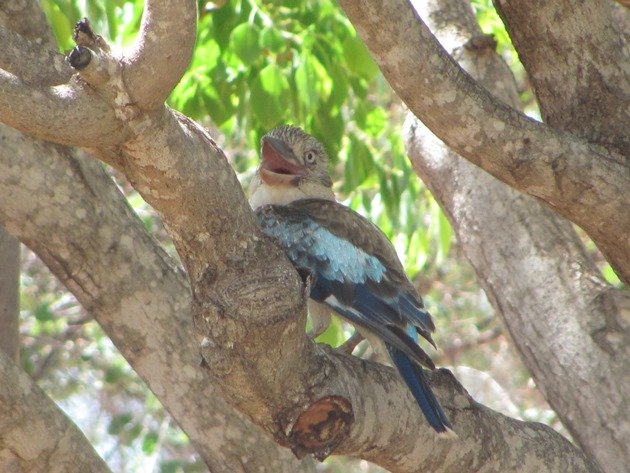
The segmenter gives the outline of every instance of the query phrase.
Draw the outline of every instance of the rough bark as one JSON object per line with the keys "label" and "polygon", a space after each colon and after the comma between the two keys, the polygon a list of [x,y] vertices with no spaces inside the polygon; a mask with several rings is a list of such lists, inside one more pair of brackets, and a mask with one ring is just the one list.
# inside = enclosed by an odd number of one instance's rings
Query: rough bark
{"label": "rough bark", "polygon": [[[193,341],[188,292],[182,277],[135,219],[131,219],[114,186],[94,163],[44,152],[39,147],[29,154],[23,142],[15,150],[10,148],[0,161],[1,189],[7,190],[0,200],[6,225],[36,251],[89,310],[191,438],[213,471],[239,471],[237,451],[231,442],[248,445],[257,455],[242,466],[242,471],[255,471],[262,465],[272,471],[298,471],[299,465],[287,463],[284,467],[251,438],[239,435],[239,423],[229,418],[198,366],[196,345]],[[337,452],[358,455],[379,463],[395,471],[415,471],[415,465],[435,466],[435,471],[460,471],[476,464],[484,465],[488,471],[509,471],[533,451],[541,459],[546,451],[562,451],[555,466],[557,472],[566,464],[573,465],[576,471],[593,471],[585,458],[575,454],[568,443],[545,427],[512,420],[475,404],[449,375],[441,373],[433,382],[452,416],[461,440],[457,442],[439,441],[427,427],[414,402],[393,370],[339,355],[315,346],[319,358],[340,358],[336,363],[315,361],[312,399],[326,397],[321,391],[350,398],[355,416],[352,433]],[[255,371],[260,365],[264,375],[282,377],[287,371],[277,372],[275,357],[267,355],[261,360],[239,359],[239,347],[235,347],[234,363],[250,364],[249,369]],[[278,355],[289,359],[288,365],[295,367],[299,359],[283,352]],[[293,385],[278,381],[278,388],[293,393]],[[277,414],[284,414],[291,409],[273,402]],[[221,446],[220,452],[208,452],[217,445]],[[230,388],[231,395],[240,389],[238,385]],[[307,408],[312,401],[299,399]],[[272,303],[267,311],[272,314],[276,308]],[[247,356],[261,358],[253,350]],[[252,437],[256,431],[245,425]],[[296,339],[306,342],[302,332]],[[486,456],[493,449],[494,456]]]}
{"label": "rough bark", "polygon": [[[53,49],[43,49],[41,43],[35,40],[29,40],[14,31],[9,30],[7,24],[0,21],[0,42],[3,46],[0,50],[0,69],[12,72],[26,82],[33,84],[56,85],[66,82],[74,72],[66,62],[63,56]],[[15,51],[21,51],[17,55]]]}
{"label": "rough bark", "polygon": [[0,471],[15,473],[106,473],[110,471],[104,461],[100,458],[84,435],[27,375],[7,357],[4,352],[0,351],[0,436]]}
{"label": "rough bark", "polygon": [[341,4],[392,87],[413,113],[437,136],[456,152],[512,187],[545,201],[557,212],[582,227],[591,237],[623,280],[630,284],[630,214],[627,210],[630,181],[630,163],[614,151],[532,120],[493,96],[467,75],[443,49],[416,13],[409,0],[362,1],[340,0]]}
{"label": "rough bark", "polygon": [[[0,221],[35,251],[96,319],[131,365],[187,434],[206,463],[214,471],[258,471],[268,467],[280,472],[313,471],[313,463],[296,461],[288,450],[279,447],[225,402],[199,366],[199,358],[190,309],[190,288],[184,274],[147,233],[142,224],[131,211],[115,185],[100,166],[69,148],[36,140],[0,124]],[[43,50],[40,58],[29,63],[3,62],[3,68],[12,64],[25,74],[38,79],[32,83],[50,84],[58,80],[57,60],[47,61],[54,54]],[[115,159],[117,153],[106,149],[101,152]],[[20,25],[18,16],[10,26]]]}
{"label": "rough bark", "polygon": [[[625,421],[626,399],[630,398],[630,343],[629,331],[630,299],[627,293],[613,289],[604,282],[585,252],[571,225],[534,200],[514,191],[450,151],[418,121],[410,117],[407,126],[408,151],[415,168],[447,213],[465,253],[477,272],[479,280],[506,326],[539,388],[582,448],[600,463],[605,471],[620,473],[627,470],[627,460],[630,456],[630,425]],[[468,41],[481,35],[471,11],[459,0],[423,2],[418,8],[446,48],[454,53],[463,67],[482,84],[506,102],[518,108],[518,99],[513,79],[507,68],[490,49],[474,49]]]}
{"label": "rough bark", "polygon": [[44,13],[41,8],[38,2],[33,0],[21,0],[23,1],[5,2],[4,1],[0,9],[0,24],[8,27],[15,33],[28,40],[36,42],[44,50],[57,50],[57,45],[55,41],[50,27],[45,19]]}
{"label": "rough bark", "polygon": [[0,223],[34,251],[98,322],[130,364],[190,438],[198,452],[213,471],[256,471],[262,467],[273,467],[275,471],[299,472],[302,468],[285,449],[280,449],[225,403],[202,369],[192,321],[190,289],[185,276],[170,257],[160,248],[128,206],[116,186],[98,164],[87,157],[79,157],[69,150],[33,140],[5,127],[1,127],[0,135],[3,146],[0,150]]}
{"label": "rough bark", "polygon": [[617,26],[617,13],[612,2],[583,2],[576,0],[529,0],[518,2],[495,0],[495,5],[504,22],[533,87],[545,122],[557,129],[563,130],[615,149],[630,159],[630,134],[628,130],[630,99],[630,55],[622,33]]}
{"label": "rough bark", "polygon": [[[440,439],[427,425],[408,390],[392,368],[369,363],[312,343],[304,334],[305,286],[280,249],[260,233],[234,174],[221,151],[202,128],[166,107],[152,108],[152,104],[163,95],[163,86],[137,104],[119,98],[134,96],[119,79],[129,63],[92,44],[95,61],[81,71],[81,78],[63,86],[67,94],[55,96],[62,104],[79,104],[79,114],[69,113],[68,122],[81,117],[84,110],[97,109],[110,119],[100,133],[110,136],[96,136],[92,125],[69,130],[57,125],[58,136],[40,128],[39,120],[51,120],[57,116],[45,99],[38,105],[33,99],[40,87],[28,86],[14,76],[9,79],[26,109],[38,108],[36,121],[16,124],[43,138],[96,147],[102,160],[115,161],[136,188],[161,215],[181,257],[190,280],[193,315],[200,335],[204,369],[183,358],[195,350],[189,332],[178,332],[182,339],[165,330],[190,322],[186,306],[173,304],[186,288],[181,281],[166,285],[166,279],[175,277],[157,247],[142,249],[139,245],[155,245],[144,233],[136,234],[131,227],[98,229],[109,214],[120,215],[98,205],[105,179],[92,177],[85,162],[66,175],[64,183],[48,193],[42,202],[34,202],[33,192],[22,191],[20,199],[0,201],[8,228],[34,247],[39,245],[44,259],[98,318],[102,308],[122,303],[135,317],[110,320],[101,314],[101,324],[128,357],[136,357],[135,368],[156,374],[151,388],[160,397],[182,401],[194,395],[179,384],[182,375],[203,381],[206,372],[211,375],[225,398],[278,441],[301,455],[311,452],[322,458],[334,451],[372,460],[395,471],[417,471],[420,467],[440,472],[516,470],[538,472],[543,464],[551,471],[598,471],[587,457],[546,426],[512,420],[475,403],[447,371],[430,373],[430,382],[455,425],[459,440]],[[193,1],[177,7],[177,11],[157,10],[151,15],[155,2],[145,4],[149,17],[140,35],[152,36],[162,16],[190,18],[181,8],[193,8]],[[35,185],[41,178],[41,164],[25,174],[14,161],[7,167],[13,192],[18,192],[20,179]],[[66,188],[74,183],[81,195],[94,194],[93,205],[76,215],[68,210],[69,200]],[[85,240],[60,231],[76,219],[94,219]],[[203,403],[188,409],[182,427],[196,434]],[[15,125],[15,107],[0,110],[0,119]],[[183,373],[173,371],[180,356]],[[116,281],[105,279],[108,272],[119,275]],[[180,24],[173,30],[181,31],[194,25]],[[145,61],[159,63],[161,57],[145,57]],[[153,48],[158,56],[168,50]],[[126,284],[137,290],[128,294]],[[129,265],[138,265],[132,274]]]}
{"label": "rough bark", "polygon": [[19,241],[9,234],[0,226],[0,350],[3,350],[13,361],[17,362],[19,358],[19,290],[20,268],[20,248]]}

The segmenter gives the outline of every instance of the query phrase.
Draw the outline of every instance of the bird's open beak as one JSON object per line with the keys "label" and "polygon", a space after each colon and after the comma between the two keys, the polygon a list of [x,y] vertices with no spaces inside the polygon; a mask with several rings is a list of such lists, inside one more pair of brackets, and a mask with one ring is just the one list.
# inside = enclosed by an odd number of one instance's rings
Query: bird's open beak
{"label": "bird's open beak", "polygon": [[305,173],[304,167],[299,164],[293,152],[283,141],[273,137],[265,136],[262,140],[262,161],[260,169],[260,174],[262,181],[269,185],[278,185],[293,186],[297,185],[300,179]]}

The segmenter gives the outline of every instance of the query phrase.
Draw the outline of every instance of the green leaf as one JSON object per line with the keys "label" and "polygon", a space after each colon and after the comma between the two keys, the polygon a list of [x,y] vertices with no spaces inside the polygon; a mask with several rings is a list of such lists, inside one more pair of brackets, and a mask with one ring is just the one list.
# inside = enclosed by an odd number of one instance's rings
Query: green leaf
{"label": "green leaf", "polygon": [[131,413],[125,413],[114,416],[111,420],[108,427],[108,433],[113,435],[117,435],[122,432],[125,427],[133,420]]}
{"label": "green leaf", "polygon": [[373,137],[376,137],[383,133],[390,119],[387,114],[383,109],[379,107],[375,107],[366,114],[365,121],[365,125],[363,129],[369,134]]}
{"label": "green leaf", "polygon": [[348,96],[349,88],[349,83],[346,74],[338,64],[336,64],[331,67],[327,68],[331,78],[332,88],[330,98],[332,106],[339,107],[344,103]]}
{"label": "green leaf", "polygon": [[298,99],[303,106],[308,116],[315,112],[320,102],[325,102],[330,95],[331,89],[331,81],[326,70],[313,54],[302,54],[300,62],[296,69],[294,78],[296,85]]}
{"label": "green leaf", "polygon": [[283,70],[275,64],[269,64],[262,70],[251,86],[251,103],[254,115],[258,120],[263,128],[267,130],[282,122],[288,110],[290,103],[290,86]]}
{"label": "green leaf", "polygon": [[319,343],[324,343],[328,345],[333,347],[337,347],[344,342],[344,333],[342,324],[338,317],[332,316],[330,324],[324,332],[314,340]]}
{"label": "green leaf", "polygon": [[439,233],[440,249],[439,254],[442,259],[447,259],[451,247],[452,241],[452,228],[444,212],[440,209],[438,220],[439,229]]}
{"label": "green leaf", "polygon": [[368,146],[358,137],[352,135],[350,138],[350,144],[348,150],[348,156],[344,171],[344,191],[349,192],[361,185],[370,174],[373,169],[374,165],[372,154]]}
{"label": "green leaf", "polygon": [[310,55],[303,55],[300,63],[296,69],[295,72],[294,78],[296,86],[298,99],[307,113],[314,110],[319,100],[319,94],[317,88],[318,79],[316,70],[313,64],[314,62]]}
{"label": "green leaf", "polygon": [[370,81],[375,77],[379,70],[370,55],[362,41],[355,35],[347,37],[342,43],[344,58],[349,70],[354,74],[366,80]]}
{"label": "green leaf", "polygon": [[49,304],[44,302],[37,305],[34,311],[34,314],[37,320],[42,322],[49,321],[53,319],[53,314],[50,308]]}
{"label": "green leaf", "polygon": [[622,285],[621,281],[610,265],[610,264],[606,263],[602,269],[602,273],[607,282],[614,286],[621,287]]}
{"label": "green leaf", "polygon": [[332,114],[321,106],[314,117],[312,128],[313,134],[318,137],[325,146],[332,164],[339,161],[338,155],[342,138],[345,130],[345,125],[344,120],[340,112]]}
{"label": "green leaf", "polygon": [[247,65],[253,62],[259,58],[261,51],[259,43],[260,28],[257,25],[248,23],[242,23],[232,30],[230,37],[230,46],[233,52]]}
{"label": "green leaf", "polygon": [[59,45],[60,51],[64,52],[71,49],[73,47],[72,34],[74,25],[72,19],[68,17],[66,13],[62,11],[56,3],[50,0],[45,0],[41,4],[51,26],[53,33]]}
{"label": "green leaf", "polygon": [[109,384],[115,384],[121,379],[125,376],[125,371],[122,365],[114,364],[116,365],[109,366],[106,370],[104,376],[104,381]]}
{"label": "green leaf", "polygon": [[142,450],[145,454],[149,454],[149,455],[153,453],[157,445],[158,439],[158,434],[153,431],[149,431],[144,437],[142,444]]}
{"label": "green leaf", "polygon": [[269,26],[263,28],[260,34],[260,46],[267,49],[272,52],[276,53],[280,51],[286,47],[286,42],[281,33],[276,28]]}

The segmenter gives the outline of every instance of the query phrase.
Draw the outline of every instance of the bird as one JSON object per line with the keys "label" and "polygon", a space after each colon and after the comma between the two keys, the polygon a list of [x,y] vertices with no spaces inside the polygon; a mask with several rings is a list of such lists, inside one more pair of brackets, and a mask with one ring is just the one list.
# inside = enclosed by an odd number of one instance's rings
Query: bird
{"label": "bird", "polygon": [[261,141],[261,163],[250,186],[250,203],[263,233],[272,238],[281,246],[294,266],[310,275],[309,313],[312,317],[315,335],[329,323],[331,310],[348,321],[366,338],[377,353],[386,353],[410,390],[428,423],[439,435],[454,436],[452,426],[443,409],[427,382],[423,367],[433,370],[436,366],[417,342],[418,334],[436,348],[431,334],[436,328],[419,295],[407,277],[393,245],[378,227],[355,211],[336,201],[328,168],[328,157],[324,147],[317,139],[296,126],[282,125],[265,134]]}

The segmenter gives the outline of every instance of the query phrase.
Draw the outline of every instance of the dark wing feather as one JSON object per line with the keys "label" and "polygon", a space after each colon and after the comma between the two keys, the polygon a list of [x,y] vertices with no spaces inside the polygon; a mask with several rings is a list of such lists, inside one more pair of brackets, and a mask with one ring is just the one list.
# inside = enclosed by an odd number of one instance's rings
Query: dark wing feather
{"label": "dark wing feather", "polygon": [[320,199],[302,199],[294,202],[287,206],[305,214],[331,232],[367,253],[376,257],[383,263],[387,270],[382,281],[367,281],[369,288],[376,294],[382,298],[397,298],[397,304],[398,316],[392,316],[392,320],[401,319],[418,327],[418,333],[434,344],[430,337],[430,332],[434,331],[435,327],[431,318],[425,309],[421,298],[408,279],[392,244],[379,227],[351,209],[337,202]]}
{"label": "dark wing feather", "polygon": [[[339,283],[352,282],[356,293],[352,293],[353,287],[344,287],[344,303],[362,308],[375,322],[387,325],[397,325],[405,330],[408,323],[416,327],[419,334],[433,344],[430,334],[434,329],[434,325],[419,296],[407,278],[393,246],[381,230],[369,221],[344,205],[331,201],[319,199],[304,199],[285,206],[265,206],[255,211],[264,232],[278,239],[295,265],[307,268],[317,275],[333,282],[336,290],[343,289]],[[377,261],[385,270],[380,272],[374,267],[361,270],[360,265],[342,261],[349,250],[369,256],[371,262]],[[362,288],[369,289],[359,293]]]}

